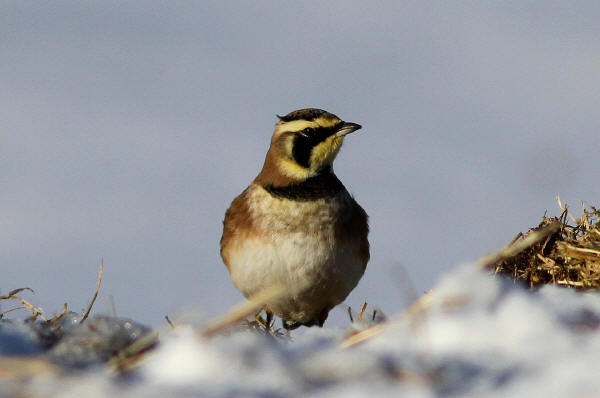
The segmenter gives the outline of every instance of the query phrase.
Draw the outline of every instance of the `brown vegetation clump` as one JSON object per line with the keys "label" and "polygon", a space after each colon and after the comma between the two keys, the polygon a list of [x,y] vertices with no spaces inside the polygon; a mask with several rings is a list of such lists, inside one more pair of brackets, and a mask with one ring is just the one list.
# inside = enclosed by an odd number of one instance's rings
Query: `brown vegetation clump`
{"label": "brown vegetation clump", "polygon": [[483,261],[483,265],[493,270],[495,274],[504,275],[516,281],[522,281],[532,288],[545,284],[552,284],[584,290],[600,288],[600,213],[595,207],[588,205],[582,205],[582,214],[580,218],[573,217],[565,206],[558,200],[562,213],[559,217],[548,218],[544,215],[540,224],[536,227],[531,229],[525,234],[519,233],[505,249],[498,253],[488,257]]}

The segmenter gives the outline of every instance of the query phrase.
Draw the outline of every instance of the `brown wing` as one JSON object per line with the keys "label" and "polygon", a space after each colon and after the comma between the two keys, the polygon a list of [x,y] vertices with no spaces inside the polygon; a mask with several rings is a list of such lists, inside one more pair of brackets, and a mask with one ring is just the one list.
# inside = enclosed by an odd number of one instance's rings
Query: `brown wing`
{"label": "brown wing", "polygon": [[229,269],[229,254],[230,250],[234,249],[245,236],[252,231],[252,222],[248,206],[248,188],[235,198],[226,212],[223,224],[223,232],[220,243],[220,254],[227,268]]}
{"label": "brown wing", "polygon": [[365,269],[370,257],[370,254],[368,238],[369,229],[368,222],[368,216],[362,207],[351,197],[352,202],[348,217],[337,227],[338,240],[345,241],[355,248],[357,256],[363,260]]}

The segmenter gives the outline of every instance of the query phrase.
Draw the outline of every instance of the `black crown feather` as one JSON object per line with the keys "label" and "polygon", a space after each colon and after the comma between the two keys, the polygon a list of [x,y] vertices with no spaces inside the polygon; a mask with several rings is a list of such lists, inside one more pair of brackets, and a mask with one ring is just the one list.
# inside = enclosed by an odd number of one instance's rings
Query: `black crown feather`
{"label": "black crown feather", "polygon": [[302,120],[311,121],[316,119],[322,117],[330,119],[340,119],[335,115],[322,109],[312,108],[307,108],[303,109],[297,110],[291,112],[284,116],[276,115],[280,120],[284,122],[288,122],[296,120]]}

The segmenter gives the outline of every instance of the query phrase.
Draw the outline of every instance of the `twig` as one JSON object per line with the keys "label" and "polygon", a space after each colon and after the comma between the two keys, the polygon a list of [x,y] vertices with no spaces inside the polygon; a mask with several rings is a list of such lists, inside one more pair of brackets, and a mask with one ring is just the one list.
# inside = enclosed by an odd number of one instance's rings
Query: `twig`
{"label": "twig", "polygon": [[51,323],[55,322],[59,320],[67,314],[68,308],[67,303],[64,303],[63,307],[63,311],[61,313],[57,314],[50,319],[49,322]]}
{"label": "twig", "polygon": [[103,273],[103,258],[100,265],[99,272],[99,273],[97,281],[97,286],[95,292],[89,305],[87,309],[80,322],[80,324],[84,322],[86,320],[90,313],[92,307],[98,295],[98,294],[101,284]]}
{"label": "twig", "polygon": [[15,307],[2,312],[0,312],[0,319],[2,319],[4,315],[10,312],[11,312],[22,309],[26,309],[26,307],[22,306],[17,306],[19,307]]}
{"label": "twig", "polygon": [[209,322],[202,332],[202,335],[206,337],[210,337],[230,326],[242,319],[256,312],[256,311],[264,306],[265,302],[272,300],[285,293],[285,289],[280,285],[275,285],[263,290],[251,298],[247,301],[240,303],[232,308],[224,314],[215,318]]}
{"label": "twig", "polygon": [[478,260],[477,263],[481,268],[490,267],[515,255],[523,251],[540,242],[559,230],[561,227],[561,222],[556,221],[536,231],[531,232],[522,240],[495,253],[483,257]]}
{"label": "twig", "polygon": [[34,306],[24,299],[15,295],[19,293],[19,292],[27,290],[33,293],[35,292],[29,288],[18,288],[9,292],[8,294],[0,296],[0,300],[4,300],[8,299],[17,300],[21,302],[24,308],[28,309],[31,313],[34,320],[39,316],[42,320],[46,321],[47,319],[43,316],[41,308]]}
{"label": "twig", "polygon": [[405,319],[405,318],[413,316],[427,308],[433,300],[433,293],[426,293],[416,300],[413,304],[391,321],[375,325],[351,336],[342,341],[339,348],[344,349],[352,347],[380,334],[393,325]]}
{"label": "twig", "polygon": [[367,302],[365,301],[362,306],[361,309],[360,314],[359,312],[358,318],[359,322],[363,320],[362,319],[366,310],[367,306]]}
{"label": "twig", "polygon": [[129,345],[118,352],[109,360],[109,364],[112,370],[123,373],[134,369],[142,361],[147,358],[143,354],[156,346],[158,342],[159,333],[155,332],[151,332],[137,338]]}

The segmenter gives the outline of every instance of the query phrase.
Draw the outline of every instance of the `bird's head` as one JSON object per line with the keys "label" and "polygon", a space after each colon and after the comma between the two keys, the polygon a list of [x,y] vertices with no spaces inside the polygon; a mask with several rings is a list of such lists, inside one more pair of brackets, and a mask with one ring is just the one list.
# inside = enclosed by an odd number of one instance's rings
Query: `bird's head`
{"label": "bird's head", "polygon": [[335,115],[321,109],[309,108],[294,111],[284,116],[278,116],[279,120],[276,124],[270,147],[263,171],[268,168],[276,168],[270,172],[277,172],[287,179],[294,181],[302,181],[317,175],[322,172],[329,171],[346,135],[360,129],[360,125],[343,121]]}

